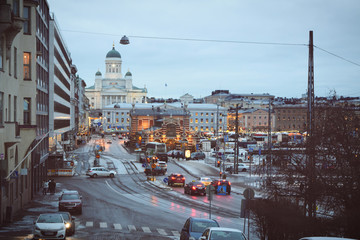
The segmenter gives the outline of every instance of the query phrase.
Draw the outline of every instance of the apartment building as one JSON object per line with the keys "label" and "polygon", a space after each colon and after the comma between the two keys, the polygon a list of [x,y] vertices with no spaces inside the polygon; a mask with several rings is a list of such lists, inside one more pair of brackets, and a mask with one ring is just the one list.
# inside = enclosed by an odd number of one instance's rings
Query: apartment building
{"label": "apartment building", "polygon": [[79,104],[78,95],[78,91],[75,87],[75,83],[77,68],[72,63],[71,55],[59,30],[58,24],[53,13],[51,16],[49,23],[49,33],[50,37],[49,44],[49,53],[51,57],[49,63],[49,123],[50,129],[49,140],[50,148],[54,149],[59,142],[64,151],[72,150],[75,145],[74,137],[77,133],[76,120],[76,111],[78,115],[77,105]]}
{"label": "apartment building", "polygon": [[273,109],[275,117],[275,126],[274,131],[298,131],[302,132],[306,131],[307,113],[307,106],[304,104],[298,104],[294,105],[290,104],[285,104],[287,105],[275,105]]}
{"label": "apartment building", "polygon": [[36,131],[36,62],[37,55],[36,42],[36,11],[37,1],[23,0],[12,1],[8,0],[2,0],[0,3],[0,14],[1,18],[0,25],[0,180],[0,225],[11,220],[13,213],[19,211],[25,204],[31,200],[33,191],[31,183],[34,172],[33,163],[33,155],[29,154],[35,145]]}

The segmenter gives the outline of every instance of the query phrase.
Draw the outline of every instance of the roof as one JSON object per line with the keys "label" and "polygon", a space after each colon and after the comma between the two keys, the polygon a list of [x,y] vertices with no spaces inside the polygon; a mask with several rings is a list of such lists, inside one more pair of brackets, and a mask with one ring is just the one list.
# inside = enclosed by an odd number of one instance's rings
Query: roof
{"label": "roof", "polygon": [[92,85],[92,86],[85,88],[88,89],[95,89],[95,85]]}
{"label": "roof", "polygon": [[115,50],[115,47],[113,46],[112,50],[111,50],[107,53],[106,58],[121,58],[121,56],[119,52]]}

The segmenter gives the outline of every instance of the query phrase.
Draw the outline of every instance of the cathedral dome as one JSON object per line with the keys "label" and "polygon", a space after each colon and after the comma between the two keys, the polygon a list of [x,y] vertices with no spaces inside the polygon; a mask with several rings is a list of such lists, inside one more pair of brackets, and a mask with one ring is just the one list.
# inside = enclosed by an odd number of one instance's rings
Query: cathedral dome
{"label": "cathedral dome", "polygon": [[125,78],[127,76],[131,77],[132,75],[133,74],[129,71],[125,74]]}
{"label": "cathedral dome", "polygon": [[101,76],[102,75],[100,71],[98,70],[95,75],[96,76]]}
{"label": "cathedral dome", "polygon": [[113,46],[112,50],[111,50],[107,53],[106,58],[121,58],[121,56],[119,52],[115,50],[115,47]]}

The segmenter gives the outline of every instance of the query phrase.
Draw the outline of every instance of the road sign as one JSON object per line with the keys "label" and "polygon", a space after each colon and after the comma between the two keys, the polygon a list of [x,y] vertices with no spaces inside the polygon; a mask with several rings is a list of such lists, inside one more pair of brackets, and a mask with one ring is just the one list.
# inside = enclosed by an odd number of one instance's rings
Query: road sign
{"label": "road sign", "polygon": [[261,148],[259,148],[259,155],[261,155]]}
{"label": "road sign", "polygon": [[249,200],[254,198],[255,194],[254,190],[250,188],[246,188],[243,193],[244,197]]}
{"label": "road sign", "polygon": [[226,190],[226,186],[218,186],[217,190],[217,194],[220,195],[226,195],[227,194]]}
{"label": "road sign", "polygon": [[250,147],[248,150],[250,151],[248,152],[253,152],[253,148]]}
{"label": "road sign", "polygon": [[154,169],[156,166],[156,164],[152,164],[151,167]]}
{"label": "road sign", "polygon": [[211,201],[213,199],[213,195],[215,190],[215,187],[212,185],[208,185],[206,188],[206,192],[208,200]]}
{"label": "road sign", "polygon": [[168,182],[168,178],[164,178],[163,181],[163,182],[167,184]]}

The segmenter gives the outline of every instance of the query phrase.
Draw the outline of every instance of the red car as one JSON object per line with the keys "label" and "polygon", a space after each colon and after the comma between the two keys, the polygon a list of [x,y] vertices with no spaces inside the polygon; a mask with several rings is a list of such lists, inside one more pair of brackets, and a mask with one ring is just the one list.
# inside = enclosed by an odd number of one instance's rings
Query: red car
{"label": "red car", "polygon": [[58,207],[59,211],[77,212],[77,213],[81,214],[82,212],[82,198],[77,191],[72,190],[70,191],[64,191],[59,199],[59,203]]}
{"label": "red car", "polygon": [[219,191],[225,190],[226,194],[230,195],[231,193],[231,182],[225,179],[216,179],[218,180],[213,180],[211,183],[212,186],[214,186],[215,192],[216,195]]}
{"label": "red car", "polygon": [[185,183],[185,178],[182,174],[172,173],[172,174],[168,176],[168,185],[170,186],[179,185],[184,187]]}

